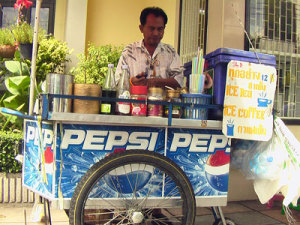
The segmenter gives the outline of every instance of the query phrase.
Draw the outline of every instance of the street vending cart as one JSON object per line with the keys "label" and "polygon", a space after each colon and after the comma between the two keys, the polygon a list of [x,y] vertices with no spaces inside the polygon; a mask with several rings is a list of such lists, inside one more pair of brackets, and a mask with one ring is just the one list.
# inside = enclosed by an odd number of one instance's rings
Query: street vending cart
{"label": "street vending cart", "polygon": [[[272,117],[272,94],[275,90],[276,76],[273,66],[271,72],[258,65],[232,60],[229,64],[229,77],[225,90],[224,116],[223,120],[208,120],[210,114],[220,111],[221,104],[209,104],[207,100],[213,96],[203,94],[183,95],[186,99],[182,102],[151,101],[151,105],[161,104],[169,107],[169,117],[148,117],[61,112],[53,107],[54,99],[80,99],[104,101],[120,101],[147,105],[147,100],[123,99],[113,99],[102,97],[92,97],[57,94],[41,94],[41,112],[36,116],[28,116],[24,123],[24,143],[23,182],[24,186],[51,201],[53,205],[69,210],[70,224],[180,224],[193,225],[197,207],[212,207],[215,218],[214,224],[235,224],[230,220],[224,218],[220,207],[227,203],[231,137],[267,139],[270,135]],[[184,118],[172,118],[172,108],[179,105],[185,112]],[[253,87],[251,98],[243,93],[247,89]],[[249,125],[245,122],[247,118],[254,119]],[[269,93],[270,88],[260,89],[268,85],[272,88],[273,92]],[[240,104],[240,98],[245,99],[245,104]],[[5,108],[3,112],[14,114]],[[262,97],[268,99],[262,104]],[[234,91],[228,89],[235,85]],[[266,93],[260,98],[260,92]],[[265,73],[254,72],[263,70]]]}
{"label": "street vending cart", "polygon": [[[55,94],[42,94],[42,106],[39,116],[28,116],[24,123],[24,145],[23,178],[24,186],[50,200],[59,207],[69,210],[70,224],[194,224],[196,207],[218,207],[212,211],[216,219],[215,224],[234,224],[231,220],[225,219],[220,208],[227,203],[231,137],[265,140],[271,136],[272,126],[272,96],[275,90],[276,74],[275,68],[232,60],[229,64],[227,83],[225,90],[224,116],[223,121],[207,119],[211,111],[220,110],[220,105],[209,104],[205,101],[197,101],[210,97],[202,94],[184,95],[189,101],[177,102],[151,101],[151,104],[161,104],[169,107],[169,117],[148,117],[74,113],[49,110],[54,99],[81,99],[130,102],[140,104],[147,104],[147,100],[123,99],[115,99]],[[184,108],[185,118],[172,118],[172,109],[175,105]],[[247,93],[251,93],[251,98],[243,93],[248,87]],[[236,89],[231,88],[234,83]]]}
{"label": "street vending cart", "polygon": [[[227,202],[229,167],[230,159],[230,140],[223,135],[221,129],[221,121],[215,121],[153,117],[144,117],[92,114],[83,114],[47,111],[48,100],[51,95],[43,95],[43,120],[25,120],[25,124],[23,175],[24,186],[50,200],[55,204],[69,210],[70,224],[131,224],[193,224],[196,210],[196,206],[225,206]],[[183,104],[192,105],[187,103],[178,103]]]}

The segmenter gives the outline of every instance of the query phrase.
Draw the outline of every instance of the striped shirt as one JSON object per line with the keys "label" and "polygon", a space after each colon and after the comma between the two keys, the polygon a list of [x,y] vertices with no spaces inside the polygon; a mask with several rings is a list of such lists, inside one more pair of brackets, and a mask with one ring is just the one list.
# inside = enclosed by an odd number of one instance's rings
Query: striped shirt
{"label": "striped shirt", "polygon": [[181,87],[183,86],[183,67],[179,56],[175,50],[171,45],[165,44],[160,42],[155,51],[152,57],[147,50],[144,45],[143,40],[140,41],[130,44],[125,47],[119,60],[115,75],[116,81],[118,83],[122,72],[121,67],[122,65],[127,64],[129,68],[129,73],[131,77],[135,76],[143,72],[148,74],[147,78],[152,77],[169,78],[174,77]]}

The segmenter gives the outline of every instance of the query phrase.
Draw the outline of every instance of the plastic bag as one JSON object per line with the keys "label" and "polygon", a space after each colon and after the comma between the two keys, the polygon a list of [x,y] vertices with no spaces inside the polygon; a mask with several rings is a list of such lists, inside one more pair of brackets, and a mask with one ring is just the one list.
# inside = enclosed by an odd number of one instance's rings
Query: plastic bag
{"label": "plastic bag", "polygon": [[266,203],[270,199],[272,198],[274,194],[281,192],[284,197],[283,204],[285,210],[285,214],[289,224],[294,224],[294,219],[289,209],[289,204],[291,203],[295,206],[297,206],[300,195],[300,143],[285,125],[280,118],[275,118],[274,123],[274,127],[275,135],[278,142],[278,146],[282,147],[282,155],[284,159],[284,167],[278,175],[280,176],[276,180],[258,179],[254,180],[254,188],[262,204]]}
{"label": "plastic bag", "polygon": [[246,141],[247,144],[243,143],[247,149],[234,149],[232,156],[233,160],[232,159],[233,165],[240,168],[247,179],[264,179],[273,180],[278,179],[282,170],[284,166],[284,163],[288,156],[284,150],[277,135],[274,132],[272,137],[269,141],[265,142],[261,141]]}
{"label": "plastic bag", "polygon": [[274,129],[276,134],[279,138],[281,143],[284,147],[285,152],[288,153],[289,160],[286,160],[286,164],[285,168],[286,174],[281,177],[281,183],[280,190],[285,197],[283,203],[287,207],[291,202],[293,205],[297,205],[297,202],[300,196],[300,144],[299,142],[292,133],[285,125],[280,118],[276,118],[274,122]]}
{"label": "plastic bag", "polygon": [[256,141],[251,140],[237,139],[231,139],[231,159],[230,164],[231,168],[242,170],[243,165],[243,161],[244,157],[249,153],[247,153],[249,149],[252,149],[252,147],[255,143]]}

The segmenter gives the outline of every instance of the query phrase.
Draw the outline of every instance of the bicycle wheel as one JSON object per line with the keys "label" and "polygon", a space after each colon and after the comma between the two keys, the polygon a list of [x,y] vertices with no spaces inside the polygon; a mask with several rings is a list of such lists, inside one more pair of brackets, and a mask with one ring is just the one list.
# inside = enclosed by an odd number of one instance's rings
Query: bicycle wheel
{"label": "bicycle wheel", "polygon": [[160,154],[148,151],[134,150],[129,150],[108,156],[91,167],[83,177],[76,188],[71,201],[69,215],[71,225],[80,225],[105,224],[109,225],[118,224],[141,224],[150,225],[167,224],[194,225],[196,207],[193,189],[186,175],[176,164],[166,157]]}
{"label": "bicycle wheel", "polygon": [[[230,219],[225,217],[225,219],[226,225],[236,225],[235,222]],[[213,224],[214,225],[224,225],[221,218],[220,218],[216,220]]]}

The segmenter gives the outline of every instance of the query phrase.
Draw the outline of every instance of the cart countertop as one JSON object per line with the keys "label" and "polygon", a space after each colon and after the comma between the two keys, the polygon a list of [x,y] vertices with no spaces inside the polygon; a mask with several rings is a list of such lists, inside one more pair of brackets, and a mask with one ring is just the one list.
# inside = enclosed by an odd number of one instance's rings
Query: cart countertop
{"label": "cart countertop", "polygon": [[[162,117],[148,117],[128,116],[114,115],[92,114],[66,113],[58,112],[49,112],[49,117],[47,118],[51,121],[59,121],[67,123],[74,123],[83,124],[81,123],[90,124],[117,125],[141,126],[164,127],[168,127],[168,118]],[[172,118],[171,125],[170,127],[178,128],[211,129],[222,129],[222,121],[210,120],[202,120],[186,119],[182,119]]]}

